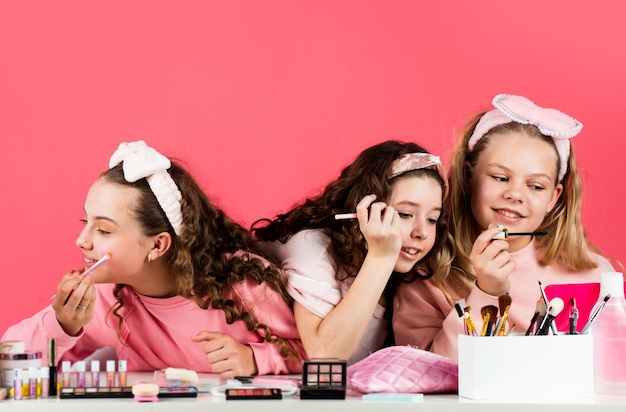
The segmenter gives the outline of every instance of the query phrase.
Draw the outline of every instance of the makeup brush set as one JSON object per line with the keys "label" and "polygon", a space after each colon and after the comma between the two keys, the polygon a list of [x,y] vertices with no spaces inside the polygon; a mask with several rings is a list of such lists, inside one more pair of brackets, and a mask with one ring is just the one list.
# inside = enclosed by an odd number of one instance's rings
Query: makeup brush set
{"label": "makeup brush set", "polygon": [[[537,301],[536,310],[526,331],[514,334],[515,324],[507,328],[507,320],[512,301],[509,294],[499,296],[498,306],[486,306],[481,309],[482,328],[478,329],[472,317],[471,308],[462,300],[457,301],[455,308],[464,323],[465,333],[458,336],[459,395],[471,399],[512,399],[575,398],[593,396],[594,383],[593,362],[593,337],[586,332],[602,308],[601,304],[592,311],[586,324],[578,333],[578,319],[576,301],[569,301],[570,325],[567,331],[558,332],[554,321],[567,305],[562,298],[555,296],[548,300],[540,283],[541,298]],[[550,383],[538,378],[537,371],[550,371]],[[507,339],[485,339],[484,336],[507,336]],[[547,337],[530,339],[525,336]]]}

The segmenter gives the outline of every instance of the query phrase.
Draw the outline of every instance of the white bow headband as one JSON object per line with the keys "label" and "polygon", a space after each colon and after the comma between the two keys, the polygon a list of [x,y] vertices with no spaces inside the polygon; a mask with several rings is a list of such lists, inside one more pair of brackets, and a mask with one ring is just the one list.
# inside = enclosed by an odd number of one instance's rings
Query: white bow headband
{"label": "white bow headband", "polygon": [[112,168],[123,162],[124,179],[129,182],[134,182],[142,178],[146,179],[159,204],[167,217],[176,234],[179,235],[182,229],[181,194],[175,182],[167,171],[171,166],[170,160],[148,145],[141,139],[140,141],[128,143],[121,143],[110,159],[108,168]]}
{"label": "white bow headband", "polygon": [[543,135],[552,137],[560,159],[560,166],[558,181],[562,180],[566,173],[570,151],[570,139],[579,133],[583,126],[582,123],[562,112],[555,109],[540,107],[525,97],[505,94],[499,94],[493,99],[492,104],[496,108],[483,115],[477,124],[468,143],[468,148],[471,153],[478,141],[494,127],[508,123],[515,122],[522,124],[530,124],[536,126]]}

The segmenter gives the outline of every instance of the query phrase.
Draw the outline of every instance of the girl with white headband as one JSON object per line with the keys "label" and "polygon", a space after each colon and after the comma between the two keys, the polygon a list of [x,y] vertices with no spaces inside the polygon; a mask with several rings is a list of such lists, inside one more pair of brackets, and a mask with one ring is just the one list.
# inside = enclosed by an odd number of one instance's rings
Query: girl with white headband
{"label": "girl with white headband", "polygon": [[[394,315],[394,327],[398,344],[409,344],[453,358],[457,358],[457,335],[464,332],[464,323],[454,309],[455,302],[462,297],[471,308],[477,329],[482,330],[481,308],[490,305],[498,306],[498,296],[509,293],[512,302],[508,315],[508,326],[515,324],[515,331],[526,332],[541,297],[540,281],[543,287],[553,284],[599,282],[601,272],[614,271],[611,264],[588,244],[581,221],[581,182],[570,140],[583,129],[580,122],[557,110],[539,107],[525,97],[502,94],[493,99],[493,110],[475,116],[467,125],[457,142],[450,169],[451,191],[448,212],[451,232],[455,240],[456,256],[450,275],[439,285],[430,280],[398,289]],[[536,233],[536,235],[504,236],[513,233]]]}
{"label": "girl with white headband", "polygon": [[340,358],[352,364],[384,346],[386,339],[392,342],[390,311],[394,290],[399,282],[440,275],[438,271],[442,261],[449,260],[451,243],[442,217],[442,203],[447,194],[447,179],[439,158],[428,153],[417,144],[387,141],[364,150],[353,163],[346,167],[338,178],[326,186],[322,193],[278,216],[263,227],[254,227],[253,232],[282,264],[288,280],[288,292],[294,299],[294,311],[300,335],[309,358]]}
{"label": "girl with white headband", "polygon": [[88,269],[104,255],[110,258],[84,277],[76,269],[62,278],[50,305],[32,318],[10,328],[2,340],[24,340],[30,351],[46,351],[48,338],[57,339],[59,360],[78,361],[104,347],[112,347],[118,359],[127,361],[128,370],[155,370],[173,367],[216,373],[227,379],[237,375],[297,373],[301,371],[301,359],[305,356],[279,269],[263,258],[250,233],[226,216],[224,212],[212,204],[188,172],[141,141],[121,144],[111,158],[110,169],[104,172],[89,189],[84,207],[83,228],[76,241]]}

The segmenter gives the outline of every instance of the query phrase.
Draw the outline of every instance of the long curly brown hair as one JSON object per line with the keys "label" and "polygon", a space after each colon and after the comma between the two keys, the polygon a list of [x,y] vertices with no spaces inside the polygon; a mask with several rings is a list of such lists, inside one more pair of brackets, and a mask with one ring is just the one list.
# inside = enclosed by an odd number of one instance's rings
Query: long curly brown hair
{"label": "long curly brown hair", "polygon": [[[284,243],[297,232],[306,229],[321,229],[330,239],[329,252],[337,268],[337,277],[342,272],[347,277],[354,277],[358,273],[367,253],[367,245],[356,220],[336,220],[333,215],[356,210],[356,206],[366,195],[375,194],[381,201],[386,201],[391,195],[394,182],[410,176],[427,176],[438,182],[443,190],[444,182],[437,172],[429,168],[413,170],[391,179],[391,169],[393,161],[406,153],[428,153],[424,148],[414,143],[389,140],[366,149],[349,165],[345,167],[338,178],[326,186],[322,193],[314,197],[309,198],[286,213],[277,215],[273,220],[261,219],[252,224],[252,233],[261,241],[279,241]],[[453,252],[453,242],[448,233],[445,216],[442,215],[437,224],[437,241],[432,249],[412,271],[406,274],[393,273],[383,293],[386,302],[391,302],[398,285],[403,282],[432,278],[435,283],[446,277],[449,270]],[[386,319],[391,320],[392,305],[386,304]]]}
{"label": "long curly brown hair", "polygon": [[[224,311],[228,325],[241,320],[249,331],[263,331],[265,341],[278,344],[282,355],[288,357],[295,354],[284,340],[273,336],[268,326],[257,322],[253,314],[243,308],[233,288],[234,284],[250,279],[258,284],[263,283],[280,294],[287,304],[293,303],[286,292],[282,274],[275,265],[266,263],[257,256],[270,259],[263,250],[257,247],[256,241],[249,232],[226,215],[224,211],[212,204],[205,193],[194,179],[180,164],[173,161],[168,172],[178,187],[182,196],[181,205],[183,228],[180,234],[176,234],[145,178],[132,183],[126,181],[121,164],[102,173],[101,178],[112,183],[134,188],[137,192],[136,200],[132,204],[131,212],[137,220],[146,236],[153,236],[167,231],[172,237],[172,247],[169,253],[168,263],[171,273],[177,284],[177,294],[194,301],[203,309],[213,308]],[[124,305],[121,292],[127,285],[117,284],[113,292],[117,302],[110,310],[118,319],[118,336],[124,320],[120,311]],[[233,255],[240,250],[245,253]]]}

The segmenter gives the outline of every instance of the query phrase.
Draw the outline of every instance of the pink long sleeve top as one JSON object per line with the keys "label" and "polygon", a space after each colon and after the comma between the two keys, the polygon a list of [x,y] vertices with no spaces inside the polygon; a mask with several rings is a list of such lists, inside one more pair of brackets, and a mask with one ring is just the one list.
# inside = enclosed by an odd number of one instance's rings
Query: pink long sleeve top
{"label": "pink long sleeve top", "polygon": [[297,355],[297,359],[285,359],[281,355],[277,344],[265,342],[259,331],[249,331],[242,320],[228,325],[223,310],[202,309],[193,301],[179,296],[168,298],[152,298],[140,295],[127,285],[120,293],[125,305],[119,312],[124,318],[120,340],[117,329],[118,320],[109,310],[116,301],[112,292],[114,284],[95,284],[97,293],[95,315],[91,323],[85,326],[79,336],[68,336],[59,325],[53,309],[49,306],[32,317],[9,328],[1,339],[25,341],[28,351],[41,351],[46,356],[48,338],[57,338],[59,360],[81,361],[103,347],[114,348],[118,359],[127,359],[129,370],[155,370],[171,367],[184,368],[207,373],[213,372],[203,349],[204,342],[195,343],[190,338],[203,330],[214,331],[229,335],[252,348],[259,374],[280,374],[299,373],[301,369],[301,359],[305,359],[305,352],[299,337],[291,308],[278,294],[263,284],[247,281],[232,286],[244,306],[252,310],[256,319],[269,327],[272,334],[285,340]]}
{"label": "pink long sleeve top", "polygon": [[[454,359],[458,359],[458,335],[464,333],[464,322],[450,304],[440,289],[429,280],[423,281],[418,280],[408,284],[402,284],[398,289],[394,299],[393,327],[397,345],[412,345]],[[516,268],[510,275],[511,288],[509,293],[512,299],[508,317],[508,325],[516,324],[516,331],[526,331],[535,312],[537,301],[541,296],[538,281],[545,287],[552,284],[563,284],[599,282],[601,273],[615,271],[608,260],[590,251],[590,256],[599,266],[595,269],[577,272],[573,272],[557,263],[547,266],[540,265],[538,261],[540,251],[536,249],[536,242],[531,242],[527,247],[510,255],[516,263]],[[483,325],[479,309],[487,305],[498,305],[498,297],[486,293],[474,286],[468,296],[462,296],[458,290],[448,287],[449,292],[455,301],[463,297],[467,305],[471,306],[473,318],[479,331]]]}

